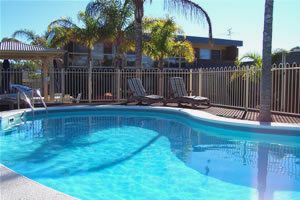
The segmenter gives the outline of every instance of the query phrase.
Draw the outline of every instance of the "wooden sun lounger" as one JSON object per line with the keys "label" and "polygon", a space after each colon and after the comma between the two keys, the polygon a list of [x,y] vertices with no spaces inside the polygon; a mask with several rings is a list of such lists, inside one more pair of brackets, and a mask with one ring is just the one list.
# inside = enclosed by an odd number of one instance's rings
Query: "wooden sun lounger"
{"label": "wooden sun lounger", "polygon": [[130,78],[132,79],[128,79],[128,85],[130,92],[128,99],[126,103],[126,104],[133,101],[136,101],[140,103],[144,102],[148,105],[152,105],[150,104],[155,103],[161,102],[164,103],[165,106],[166,102],[163,96],[155,95],[147,95],[147,94],[144,88],[140,79],[134,78]]}
{"label": "wooden sun lounger", "polygon": [[180,77],[171,77],[170,80],[170,86],[171,92],[170,97],[168,100],[168,102],[178,103],[179,106],[182,103],[191,103],[193,108],[197,107],[195,106],[197,105],[204,104],[208,106],[210,106],[210,101],[207,97],[197,96],[189,96],[184,83],[183,79]]}

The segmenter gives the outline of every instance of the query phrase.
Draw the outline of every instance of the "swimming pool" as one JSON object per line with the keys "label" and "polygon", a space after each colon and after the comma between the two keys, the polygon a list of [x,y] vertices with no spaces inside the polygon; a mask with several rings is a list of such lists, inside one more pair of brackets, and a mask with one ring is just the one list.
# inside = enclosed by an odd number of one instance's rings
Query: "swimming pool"
{"label": "swimming pool", "polygon": [[[277,199],[300,199],[300,129],[292,127],[274,128],[251,125],[242,125],[232,126],[228,123],[218,123],[214,121],[202,119],[181,111],[169,109],[121,108],[106,107],[94,109],[87,108],[51,110],[46,118],[44,112],[36,112],[34,117],[29,113],[24,116],[19,125],[10,124],[2,120],[2,124],[0,140],[0,162],[15,171],[42,184],[59,191],[81,199],[173,199],[171,200],[196,199]],[[284,137],[280,133],[290,135]]]}

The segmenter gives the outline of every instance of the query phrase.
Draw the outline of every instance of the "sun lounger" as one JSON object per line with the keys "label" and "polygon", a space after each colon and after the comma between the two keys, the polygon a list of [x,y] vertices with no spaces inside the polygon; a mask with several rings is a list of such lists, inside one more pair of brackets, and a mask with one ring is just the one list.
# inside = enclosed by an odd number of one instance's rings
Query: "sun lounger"
{"label": "sun lounger", "polygon": [[171,92],[170,97],[168,100],[168,102],[178,103],[179,106],[182,103],[191,103],[193,108],[197,107],[195,106],[197,105],[204,104],[208,106],[210,105],[210,101],[207,97],[197,96],[189,96],[184,83],[183,79],[180,77],[171,77],[170,80],[170,86]]}
{"label": "sun lounger", "polygon": [[147,94],[144,88],[140,79],[134,78],[130,78],[132,79],[128,79],[128,85],[130,92],[128,99],[126,103],[134,101],[136,101],[140,103],[144,102],[148,104],[146,105],[151,105],[152,103],[156,103],[160,102],[164,103],[165,106],[166,102],[163,96],[155,95],[147,95]]}

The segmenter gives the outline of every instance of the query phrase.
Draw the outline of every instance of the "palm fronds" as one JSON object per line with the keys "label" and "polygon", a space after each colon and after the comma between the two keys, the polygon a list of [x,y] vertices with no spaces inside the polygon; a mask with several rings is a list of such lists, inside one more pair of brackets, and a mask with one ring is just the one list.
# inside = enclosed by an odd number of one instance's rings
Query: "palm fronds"
{"label": "palm fronds", "polygon": [[12,38],[4,37],[2,40],[2,42],[12,41],[15,42],[20,42],[20,41],[14,38]]}
{"label": "palm fronds", "polygon": [[37,37],[40,37],[33,32],[33,31],[25,29],[22,30],[18,30],[14,32],[12,36],[13,38],[20,37],[25,37],[26,39],[27,40],[31,42],[36,40]]}
{"label": "palm fronds", "polygon": [[212,44],[212,26],[210,18],[205,10],[199,5],[190,0],[164,0],[164,7],[170,11],[176,11],[186,17],[190,17],[190,19],[200,22],[205,18],[206,21],[208,25],[209,33],[209,39]]}
{"label": "palm fronds", "polygon": [[[248,72],[248,76],[250,81],[254,81],[261,76],[262,60],[261,56],[255,53],[248,53],[239,59],[237,57],[235,63],[237,67],[237,70],[234,71],[230,78],[230,80],[231,82],[235,80],[240,77],[245,80],[247,77],[247,70]],[[253,61],[249,68],[249,66],[241,66],[244,59],[246,59]]]}
{"label": "palm fronds", "polygon": [[168,17],[166,19],[154,18],[145,18],[143,23],[145,30],[145,34],[149,36],[150,40],[144,40],[143,44],[143,48],[144,54],[150,56],[154,60],[159,60],[159,68],[162,68],[163,59],[172,56],[183,56],[188,62],[192,62],[194,59],[194,51],[190,42],[186,41],[187,40],[179,41],[177,40],[177,36],[184,33],[182,29],[178,26],[172,18]]}

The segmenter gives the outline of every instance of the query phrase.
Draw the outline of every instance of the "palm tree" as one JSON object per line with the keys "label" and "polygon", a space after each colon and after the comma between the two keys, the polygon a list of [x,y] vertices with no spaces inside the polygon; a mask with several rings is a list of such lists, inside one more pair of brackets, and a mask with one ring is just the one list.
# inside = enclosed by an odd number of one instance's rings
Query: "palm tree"
{"label": "palm tree", "polygon": [[282,57],[285,53],[285,55],[289,55],[289,51],[284,49],[278,48],[280,49],[276,49],[272,54],[272,63],[277,62],[275,63],[282,62]]}
{"label": "palm tree", "polygon": [[49,41],[48,40],[48,36],[49,36],[48,32],[44,33],[44,35],[41,35],[35,34],[35,32],[31,30],[26,29],[22,29],[14,32],[12,36],[14,38],[27,38],[25,39],[31,43],[29,44],[36,45],[45,47],[49,47],[50,45]]}
{"label": "palm tree", "polygon": [[[88,72],[88,96],[89,102],[91,102],[92,96],[92,56],[91,52],[93,48],[95,43],[101,40],[102,30],[103,24],[100,24],[98,18],[94,18],[85,12],[79,12],[78,16],[78,20],[83,23],[83,27],[81,27],[72,22],[71,18],[62,18],[54,21],[49,24],[48,29],[49,32],[54,31],[57,33],[54,37],[55,42],[60,43],[60,45],[64,44],[68,44],[69,42],[73,42],[78,43],[84,46],[88,49],[88,64],[89,68]],[[64,40],[60,39],[64,37]]]}
{"label": "palm tree", "polygon": [[[143,50],[144,54],[150,56],[154,60],[158,60],[158,67],[162,72],[164,64],[164,59],[173,56],[183,56],[188,62],[192,62],[194,59],[194,51],[190,42],[186,41],[187,40],[181,41],[177,40],[178,35],[184,34],[183,30],[177,25],[173,19],[169,17],[165,19],[160,19],[144,18],[144,29],[145,33],[149,36],[150,40],[145,40],[143,44]],[[159,75],[159,92],[162,96],[163,82],[163,77],[161,73]]]}
{"label": "palm tree", "polygon": [[169,17],[165,19],[160,19],[144,18],[144,29],[146,33],[151,39],[144,41],[143,50],[144,54],[151,57],[154,60],[158,60],[158,68],[162,71],[164,64],[164,59],[173,56],[183,56],[188,62],[192,62],[194,59],[194,51],[190,42],[186,41],[187,40],[181,41],[177,41],[178,35],[184,34],[183,30],[177,25],[173,19]]}
{"label": "palm tree", "polygon": [[272,83],[272,76],[271,72],[272,58],[272,33],[273,11],[273,0],[266,0],[265,3],[264,27],[263,38],[263,49],[262,68],[261,85],[260,106],[260,110],[258,118],[259,121],[267,122],[271,122],[272,121],[271,114],[271,105]]}
{"label": "palm tree", "polygon": [[[248,74],[248,76],[250,81],[254,81],[261,77],[261,74],[262,60],[261,56],[255,53],[248,53],[243,56],[240,59],[236,58],[235,63],[236,67],[237,65],[237,70],[231,75],[230,80],[231,82],[235,80],[239,77],[242,77],[245,81],[247,77],[246,71],[250,72]],[[250,59],[253,63],[249,68],[248,70],[246,66],[240,66],[244,63],[242,62],[246,59]]]}
{"label": "palm tree", "polygon": [[[35,34],[35,32],[31,30],[25,29],[22,29],[15,31],[12,36],[12,38],[8,38],[4,40],[9,41],[20,42],[17,38],[26,38],[26,40],[30,42],[31,45],[36,45],[46,47],[50,47],[51,45],[48,40],[47,37],[49,36],[48,32],[44,33],[44,35],[41,35]],[[38,66],[41,66],[41,61],[39,60],[32,60],[32,62]]]}
{"label": "palm tree", "polygon": [[35,34],[35,32],[31,30],[25,29],[18,30],[14,32],[12,36],[13,38],[8,38],[8,40],[12,40],[13,39],[18,42],[20,41],[14,38],[27,38],[25,39],[30,42],[31,45],[36,45],[51,48],[61,48],[66,43],[62,42],[65,41],[66,38],[62,36],[62,29],[61,31],[59,27],[55,27],[57,28],[53,28],[49,33],[49,31],[45,31],[44,34],[41,35]]}
{"label": "palm tree", "polygon": [[15,42],[20,42],[20,41],[14,38],[9,38],[6,37],[2,38],[1,42],[6,42],[10,41]]}
{"label": "palm tree", "polygon": [[[164,0],[164,2],[165,8],[169,8],[169,10],[175,10],[182,14],[188,17],[187,13],[193,19],[197,20],[205,18],[208,24],[209,30],[209,36],[211,43],[212,41],[212,30],[210,18],[205,10],[197,4],[193,2],[190,0]],[[135,9],[134,14],[135,12],[135,23],[136,27],[135,34],[135,41],[136,61],[136,68],[138,69],[142,67],[142,39],[143,41],[142,21],[144,14],[144,2],[147,0],[132,0],[134,4]],[[151,4],[152,1],[153,0],[149,0]]]}
{"label": "palm tree", "polygon": [[[249,75],[250,82],[251,81],[257,80],[257,78],[261,78],[262,61],[262,57],[259,54],[255,53],[248,53],[241,57],[240,59],[236,58],[235,63],[238,69],[236,73],[235,71],[232,75],[230,80],[232,81],[241,76],[242,76],[243,79],[246,79],[246,75],[245,70],[246,72],[246,67],[244,66],[240,66],[243,64],[243,60],[246,59],[250,59],[253,63],[248,70],[251,73],[247,74]],[[282,56],[282,54],[290,55],[290,52],[284,49],[277,49],[273,51],[272,56],[272,64],[276,63],[277,62],[281,62]]]}
{"label": "palm tree", "polygon": [[133,8],[133,4],[131,0],[127,0],[123,3],[122,1],[118,0],[113,0],[109,1],[103,0],[96,0],[88,4],[86,8],[86,12],[93,16],[99,16],[99,20],[104,24],[104,28],[106,32],[107,38],[104,40],[114,45],[116,50],[116,56],[114,59],[114,64],[118,70],[121,66],[122,53],[128,50],[131,49],[132,43],[128,39],[134,34],[133,29],[134,24],[132,19],[134,9]]}

